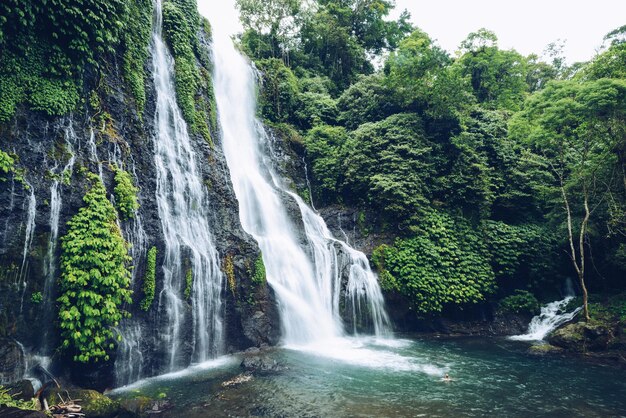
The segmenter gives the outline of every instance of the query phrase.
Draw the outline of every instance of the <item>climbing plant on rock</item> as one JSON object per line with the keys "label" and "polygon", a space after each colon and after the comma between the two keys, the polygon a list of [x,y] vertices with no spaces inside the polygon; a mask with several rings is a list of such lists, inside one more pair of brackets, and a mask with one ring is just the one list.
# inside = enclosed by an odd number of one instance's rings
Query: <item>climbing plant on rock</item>
{"label": "climbing plant on rock", "polygon": [[115,347],[115,335],[113,329],[127,313],[121,309],[122,303],[131,303],[130,274],[128,264],[131,260],[128,254],[128,245],[124,239],[116,222],[116,210],[108,199],[104,186],[98,176],[91,173],[88,177],[92,184],[91,188],[83,198],[85,204],[68,223],[68,232],[62,239],[62,250],[59,307],[59,321],[62,339],[62,348],[72,354],[75,361],[83,363],[109,360],[109,354]]}

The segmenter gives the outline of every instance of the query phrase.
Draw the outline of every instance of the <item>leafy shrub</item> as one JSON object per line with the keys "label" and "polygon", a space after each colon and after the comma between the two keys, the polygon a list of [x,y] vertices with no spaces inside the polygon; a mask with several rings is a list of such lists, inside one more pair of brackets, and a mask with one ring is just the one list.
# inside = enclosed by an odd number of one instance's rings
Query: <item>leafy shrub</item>
{"label": "leafy shrub", "polygon": [[259,255],[255,261],[254,266],[254,273],[252,277],[253,282],[260,284],[265,283],[266,279],[266,271],[262,256],[263,255]]}
{"label": "leafy shrub", "polygon": [[435,151],[436,145],[426,135],[422,120],[414,114],[397,114],[377,123],[366,123],[352,133],[350,140],[346,146],[349,151],[344,159],[343,172],[345,176],[342,187],[344,195],[348,201],[365,204],[397,223],[407,220],[428,203],[437,184],[433,179],[437,177],[436,167],[441,165]]}
{"label": "leafy shrub", "polygon": [[126,171],[120,168],[116,168],[114,193],[116,206],[120,214],[122,219],[129,219],[134,217],[139,205],[137,195],[138,190],[133,183],[132,176]]}
{"label": "leafy shrub", "polygon": [[157,249],[153,245],[147,253],[146,265],[146,269],[142,289],[144,295],[139,307],[145,311],[149,310],[155,297],[156,275],[156,265]]}
{"label": "leafy shrub", "polygon": [[344,157],[344,147],[348,140],[348,135],[345,129],[341,127],[334,127],[326,125],[319,125],[310,130],[305,139],[305,143],[307,154],[307,159],[310,165],[314,189],[316,193],[316,198],[323,201],[327,201],[334,198],[338,194],[342,177],[342,168]]}
{"label": "leafy shrub", "polygon": [[532,293],[524,290],[517,289],[514,294],[503,298],[499,303],[499,307],[506,312],[515,313],[529,313],[535,315],[539,313],[540,309],[540,303]]}
{"label": "leafy shrub", "polygon": [[338,112],[336,101],[328,95],[317,93],[307,92],[299,95],[297,104],[295,109],[294,116],[302,128],[308,129],[314,126],[322,124],[332,124],[336,122]]}
{"label": "leafy shrub", "polygon": [[120,320],[128,314],[120,308],[122,304],[131,302],[130,273],[127,266],[131,259],[128,254],[128,247],[116,222],[116,210],[107,198],[105,187],[96,175],[90,173],[89,178],[94,184],[84,197],[85,204],[68,223],[68,232],[62,239],[62,250],[59,307],[59,316],[62,340],[62,348],[74,352],[74,360],[83,363],[102,360],[109,361],[109,351],[114,350],[114,333],[112,328],[118,325]]}
{"label": "leafy shrub", "polygon": [[259,97],[259,108],[262,116],[273,122],[283,122],[288,120],[293,113],[298,99],[298,86],[297,79],[291,70],[283,64],[282,60],[276,59],[266,59],[255,62],[261,74],[261,79],[262,85]]}
{"label": "leafy shrub", "polygon": [[[8,174],[8,173],[13,171],[14,169],[14,164],[15,162],[13,158],[8,154],[7,153],[0,150],[0,173]],[[2,177],[0,177],[0,181],[6,180]]]}
{"label": "leafy shrub", "polygon": [[487,296],[494,292],[496,287],[494,275],[488,261],[488,254],[481,237],[466,220],[433,210],[426,213],[419,221],[417,235],[407,239],[397,239],[393,246],[383,245],[375,250],[373,260],[380,274],[382,287],[387,290],[395,290],[407,297],[416,311],[423,314],[440,312],[447,305],[460,305],[476,303],[485,300]]}
{"label": "leafy shrub", "polygon": [[43,300],[43,296],[41,292],[37,291],[38,292],[33,292],[31,295],[31,302],[34,304],[40,304]]}

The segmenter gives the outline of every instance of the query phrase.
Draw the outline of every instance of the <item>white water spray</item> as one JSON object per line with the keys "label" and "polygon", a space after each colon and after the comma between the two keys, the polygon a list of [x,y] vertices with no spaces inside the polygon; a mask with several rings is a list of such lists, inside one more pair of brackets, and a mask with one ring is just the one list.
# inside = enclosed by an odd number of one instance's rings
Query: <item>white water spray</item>
{"label": "white water spray", "polygon": [[163,288],[159,296],[159,305],[164,317],[161,337],[169,354],[169,370],[172,371],[189,364],[185,354],[182,334],[187,312],[185,299],[186,277],[191,275],[193,285],[190,296],[193,327],[191,362],[201,362],[220,354],[222,347],[222,311],[220,295],[223,278],[208,222],[208,204],[188,130],[177,103],[173,75],[173,60],[162,38],[161,0],[156,0],[152,43],[153,75],[156,92],[155,136],[154,141],[157,178],[156,196],[165,242],[165,252],[163,256]]}
{"label": "white water spray", "polygon": [[23,257],[20,272],[22,292],[20,306],[20,312],[22,312],[25,293],[27,285],[28,267],[28,256],[33,240],[35,227],[36,205],[36,199],[34,189],[30,184],[26,183],[31,191],[28,200],[28,207],[26,211],[27,215],[23,253]]}
{"label": "white water spray", "polygon": [[[222,135],[223,146],[235,192],[239,201],[241,222],[245,230],[254,236],[262,251],[268,281],[277,294],[283,329],[284,342],[288,344],[305,344],[315,341],[326,340],[343,335],[344,329],[339,313],[342,273],[347,270],[349,277],[346,296],[356,312],[368,316],[373,324],[374,331],[379,335],[387,332],[388,321],[378,283],[364,255],[332,237],[322,218],[286,187],[272,168],[269,138],[260,122],[255,117],[255,100],[256,78],[250,63],[236,50],[222,22],[213,21],[214,86]],[[287,201],[291,201],[291,208],[286,206]]]}
{"label": "white water spray", "polygon": [[540,314],[532,318],[528,330],[526,334],[508,337],[512,340],[525,341],[538,341],[542,340],[550,333],[566,322],[571,321],[582,308],[579,307],[568,313],[563,311],[574,297],[568,296],[562,300],[552,302],[541,308]]}

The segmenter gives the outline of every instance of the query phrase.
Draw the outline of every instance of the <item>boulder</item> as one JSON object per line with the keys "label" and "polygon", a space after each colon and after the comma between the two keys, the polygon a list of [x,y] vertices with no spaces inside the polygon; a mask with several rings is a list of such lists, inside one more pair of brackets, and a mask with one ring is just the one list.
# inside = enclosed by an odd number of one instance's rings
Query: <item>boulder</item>
{"label": "boulder", "polygon": [[15,399],[27,401],[33,399],[35,392],[31,381],[24,379],[8,385],[5,385],[5,389],[7,389],[9,394]]}
{"label": "boulder", "polygon": [[547,339],[549,343],[567,350],[577,352],[598,351],[607,350],[613,339],[613,331],[611,327],[605,324],[597,322],[580,322],[566,325],[558,329],[549,335]]}
{"label": "boulder", "polygon": [[0,384],[4,384],[17,381],[22,378],[25,371],[25,360],[23,352],[20,346],[13,339],[0,338]]}
{"label": "boulder", "polygon": [[254,347],[246,351],[240,366],[247,371],[254,372],[277,372],[282,370],[285,368],[274,359],[268,355],[267,350],[262,350]]}
{"label": "boulder", "polygon": [[117,416],[121,410],[120,403],[94,390],[76,389],[55,389],[50,390],[45,396],[49,406],[55,405],[61,402],[61,398],[64,400],[79,400],[78,404],[82,406],[81,412],[85,414],[85,418],[112,418]]}
{"label": "boulder", "polygon": [[49,418],[45,413],[39,411],[27,410],[23,410],[18,408],[12,407],[0,407],[0,418]]}
{"label": "boulder", "polygon": [[564,352],[564,349],[560,347],[554,346],[550,344],[537,344],[530,347],[529,346],[528,353],[536,356],[543,356],[555,354],[560,354]]}

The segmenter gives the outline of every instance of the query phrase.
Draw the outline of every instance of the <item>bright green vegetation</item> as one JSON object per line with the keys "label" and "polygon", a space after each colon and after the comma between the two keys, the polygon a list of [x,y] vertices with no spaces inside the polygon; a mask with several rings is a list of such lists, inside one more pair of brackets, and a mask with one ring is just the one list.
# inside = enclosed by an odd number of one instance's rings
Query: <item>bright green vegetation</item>
{"label": "bright green vegetation", "polygon": [[262,256],[263,255],[259,255],[256,259],[254,265],[254,272],[252,278],[253,281],[258,284],[262,284],[265,283],[266,279],[266,272],[265,267]]}
{"label": "bright green vegetation", "polygon": [[8,122],[20,104],[26,104],[30,109],[52,115],[62,115],[70,112],[78,107],[86,70],[94,67],[99,68],[104,58],[109,54],[114,53],[120,44],[124,50],[124,75],[140,110],[145,101],[143,65],[147,56],[152,8],[152,3],[148,0],[125,2],[121,0],[85,0],[78,2],[59,0],[52,5],[26,0],[16,0],[0,4],[0,122]]}
{"label": "bright green vegetation", "polygon": [[72,354],[75,361],[83,363],[109,360],[109,354],[115,347],[115,337],[113,329],[127,313],[120,308],[125,303],[131,303],[131,297],[128,247],[116,222],[116,211],[107,197],[105,188],[97,175],[92,174],[87,176],[92,184],[83,199],[85,204],[68,223],[68,232],[62,239],[61,277],[59,281],[59,323],[62,339],[62,348]]}
{"label": "bright green vegetation", "polygon": [[197,16],[192,20],[186,11],[192,7],[180,7],[188,3],[193,3],[195,8],[195,1],[169,1],[163,4],[163,29],[164,37],[171,49],[175,62],[175,84],[178,104],[186,121],[191,127],[195,127],[195,103],[194,98],[197,88],[198,71],[195,64],[195,57],[192,44],[199,22]]}
{"label": "bright green vegetation", "polygon": [[[592,292],[625,289],[626,249],[626,26],[607,34],[602,52],[587,63],[566,64],[559,44],[549,44],[544,58],[501,49],[496,34],[484,28],[470,34],[459,46],[459,55],[451,56],[421,29],[410,26],[407,14],[394,21],[387,18],[394,4],[386,0],[315,0],[315,8],[300,0],[237,0],[245,30],[240,47],[254,60],[261,72],[259,114],[297,151],[303,149],[311,179],[313,201],[318,205],[343,204],[366,214],[369,224],[358,223],[364,233],[382,233],[396,242],[376,251],[382,285],[407,297],[417,312],[428,313],[488,300],[496,302],[521,288],[545,300],[554,296],[565,277],[577,277],[579,290],[588,285]],[[373,54],[384,62],[377,72],[369,59]]]}
{"label": "bright green vegetation", "polygon": [[122,219],[129,219],[134,217],[136,212],[139,208],[139,205],[137,195],[138,189],[134,186],[132,176],[126,171],[120,168],[115,168],[115,186],[114,191],[116,207],[119,212]]}
{"label": "bright green vegetation", "polygon": [[[200,134],[209,144],[213,144],[208,123],[215,129],[216,123],[216,107],[214,100],[210,76],[208,52],[200,47],[198,37],[199,31],[203,31],[206,36],[210,36],[210,24],[204,19],[200,19],[195,0],[169,0],[163,4],[163,29],[164,37],[174,57],[175,82],[177,101],[184,118],[192,131]],[[201,93],[205,94],[209,98],[208,102]],[[199,60],[201,66],[196,65]]]}
{"label": "bright green vegetation", "polygon": [[156,275],[156,267],[157,249],[153,245],[147,253],[146,264],[146,268],[142,288],[143,294],[143,298],[140,304],[140,308],[145,311],[149,310],[155,297]]}
{"label": "bright green vegetation", "polygon": [[540,309],[540,304],[536,297],[531,293],[527,291],[517,289],[513,295],[510,295],[502,299],[499,304],[500,307],[503,311],[513,313],[526,313],[534,315],[538,314]]}
{"label": "bright green vegetation", "polygon": [[374,259],[381,274],[381,282],[385,290],[397,290],[408,297],[416,311],[422,313],[440,313],[444,306],[450,304],[462,305],[483,300],[495,291],[495,278],[489,264],[488,251],[481,238],[471,227],[468,222],[460,218],[455,219],[444,213],[433,211],[423,217],[419,226],[420,230],[414,237],[407,239],[398,239],[393,246],[384,245],[376,249]]}
{"label": "bright green vegetation", "polygon": [[[13,171],[14,169],[14,165],[15,161],[10,155],[5,152],[0,150],[0,175],[1,175],[5,175]],[[0,181],[5,181],[5,180],[4,176],[2,176],[1,178],[0,176]]]}
{"label": "bright green vegetation", "polygon": [[124,31],[122,37],[122,43],[124,48],[123,63],[124,78],[134,98],[139,114],[143,112],[146,100],[145,93],[145,80],[146,76],[144,68],[144,63],[148,60],[150,38],[152,26],[152,12],[153,2],[150,0],[136,0],[127,2],[127,27]]}
{"label": "bright green vegetation", "polygon": [[31,295],[31,302],[35,304],[40,304],[43,300],[43,296],[41,292],[37,291],[38,292],[33,292]]}
{"label": "bright green vegetation", "polygon": [[25,401],[13,398],[7,389],[0,385],[0,407],[13,407],[25,410],[37,410],[36,400],[33,399],[29,401]]}

